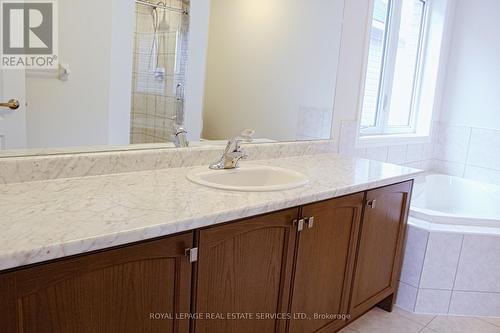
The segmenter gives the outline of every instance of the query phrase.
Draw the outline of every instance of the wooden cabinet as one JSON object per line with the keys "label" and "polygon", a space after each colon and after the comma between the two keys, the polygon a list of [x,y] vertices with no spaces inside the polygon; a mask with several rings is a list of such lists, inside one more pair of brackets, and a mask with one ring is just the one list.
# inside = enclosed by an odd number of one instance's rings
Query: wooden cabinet
{"label": "wooden cabinet", "polygon": [[184,251],[192,245],[192,232],[182,235],[88,255],[58,261],[0,275],[0,330],[5,333],[18,332],[28,333],[115,332],[189,332],[189,321],[176,319],[176,314],[190,312],[191,264]]}
{"label": "wooden cabinet", "polygon": [[[331,332],[345,325],[345,320],[340,315],[348,313],[348,306],[355,251],[363,203],[364,195],[363,193],[313,204],[303,207],[301,215],[309,222],[299,234],[290,313],[296,314],[303,313],[310,317],[306,319],[292,317],[289,331],[293,333],[316,332]],[[308,218],[314,217],[312,226]]]}
{"label": "wooden cabinet", "polygon": [[[296,233],[293,222],[298,216],[299,209],[287,210],[199,231],[199,254],[198,261],[195,312],[205,314],[217,314],[221,317],[199,319],[193,322],[195,333],[246,333],[285,332],[286,319],[278,316],[266,318],[266,314],[285,314],[288,310],[289,293],[293,262]],[[239,314],[244,315],[248,314],[253,317],[226,317]]]}
{"label": "wooden cabinet", "polygon": [[[336,332],[348,323],[340,316],[349,314],[355,319],[376,305],[391,311],[397,289],[412,182],[408,182],[203,229],[179,235],[85,255],[55,261],[0,274],[0,331],[7,333],[54,332],[107,332],[252,333],[284,332],[297,333]],[[193,265],[186,255],[186,249],[194,248],[189,254],[199,253]]]}
{"label": "wooden cabinet", "polygon": [[400,272],[404,236],[412,186],[412,181],[367,192],[365,207],[357,253],[355,271],[350,310],[353,317],[359,316],[377,304],[390,311],[392,307]]}

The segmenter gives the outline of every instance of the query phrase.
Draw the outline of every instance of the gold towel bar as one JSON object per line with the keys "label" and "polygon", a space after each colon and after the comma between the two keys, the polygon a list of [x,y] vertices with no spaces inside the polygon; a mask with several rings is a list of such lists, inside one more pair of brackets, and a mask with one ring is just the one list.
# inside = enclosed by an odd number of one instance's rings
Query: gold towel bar
{"label": "gold towel bar", "polygon": [[11,99],[6,103],[0,103],[0,107],[6,107],[11,109],[14,110],[18,109],[20,105],[19,101],[15,99]]}

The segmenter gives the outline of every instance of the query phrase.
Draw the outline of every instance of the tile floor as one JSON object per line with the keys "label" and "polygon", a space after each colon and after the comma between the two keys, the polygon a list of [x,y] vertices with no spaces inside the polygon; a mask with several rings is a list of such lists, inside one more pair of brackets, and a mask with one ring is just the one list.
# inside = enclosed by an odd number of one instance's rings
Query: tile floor
{"label": "tile floor", "polygon": [[377,308],[372,310],[346,328],[340,333],[434,333],[500,333],[500,318],[466,317],[425,315],[415,314],[408,312],[396,307],[392,313],[389,313]]}

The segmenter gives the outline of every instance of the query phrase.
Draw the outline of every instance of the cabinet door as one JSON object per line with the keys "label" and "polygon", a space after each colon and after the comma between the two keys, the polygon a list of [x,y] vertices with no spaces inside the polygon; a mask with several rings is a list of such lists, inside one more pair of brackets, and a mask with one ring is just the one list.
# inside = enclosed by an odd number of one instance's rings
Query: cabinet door
{"label": "cabinet door", "polygon": [[[194,320],[195,333],[235,333],[256,333],[284,332],[286,321],[280,314],[287,312],[296,233],[293,221],[298,215],[298,208],[279,212],[199,231],[199,256],[197,270],[196,313],[210,313],[220,317]],[[236,314],[247,315],[252,317],[227,317]]]}
{"label": "cabinet door", "polygon": [[308,316],[308,319],[292,317],[290,324],[290,333],[331,332],[345,325],[345,318],[339,316],[347,314],[357,238],[361,216],[364,194],[362,193],[350,196],[313,204],[303,207],[301,216],[306,217],[314,217],[314,225],[306,225],[304,230],[299,233],[297,256],[292,292],[291,313],[296,314],[302,313]]}
{"label": "cabinet door", "polygon": [[406,223],[412,186],[412,182],[403,183],[367,192],[366,204],[362,222],[360,238],[356,263],[351,305],[351,313],[355,317],[360,315],[384,300],[390,300],[387,308],[391,309],[401,266],[401,255],[406,227]]}
{"label": "cabinet door", "polygon": [[190,306],[191,264],[184,251],[192,245],[192,232],[183,235],[59,261],[0,275],[0,293],[1,301],[0,326],[3,332],[69,333],[74,332],[118,332],[189,332],[189,321],[175,319],[177,313],[188,313]]}

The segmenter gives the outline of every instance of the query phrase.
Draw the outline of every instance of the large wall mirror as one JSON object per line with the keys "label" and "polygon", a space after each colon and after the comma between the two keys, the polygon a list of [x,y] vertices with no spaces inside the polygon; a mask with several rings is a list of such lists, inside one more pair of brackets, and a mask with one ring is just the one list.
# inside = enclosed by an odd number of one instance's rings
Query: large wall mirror
{"label": "large wall mirror", "polygon": [[176,147],[176,133],[185,130],[191,146],[218,144],[246,129],[254,129],[256,142],[330,139],[341,34],[344,0],[161,0],[54,0],[57,6],[54,27],[57,31],[57,68],[6,68],[4,61],[0,70],[0,103],[19,100],[19,108],[12,110],[7,103],[0,108],[0,156],[32,153],[161,147]]}

